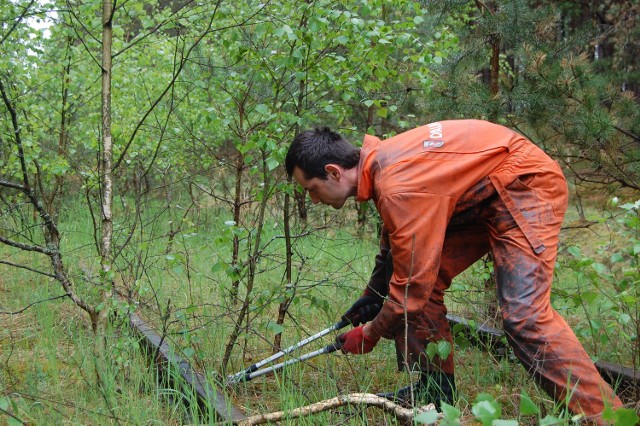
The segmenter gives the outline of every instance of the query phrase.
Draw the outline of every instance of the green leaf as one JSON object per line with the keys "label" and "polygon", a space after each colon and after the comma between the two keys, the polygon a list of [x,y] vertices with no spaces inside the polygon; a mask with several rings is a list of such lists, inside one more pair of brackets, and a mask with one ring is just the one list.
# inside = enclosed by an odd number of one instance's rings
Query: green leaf
{"label": "green leaf", "polygon": [[424,21],[424,19],[420,16],[415,16],[413,19],[414,24],[419,25],[423,23]]}
{"label": "green leaf", "polygon": [[270,157],[268,159],[267,157],[266,163],[268,170],[271,171],[278,167],[279,166],[279,162],[275,159]]}
{"label": "green leaf", "polygon": [[7,424],[9,426],[22,426],[26,423],[24,423],[20,421],[10,417]]}
{"label": "green leaf", "polygon": [[9,398],[5,396],[5,397],[0,398],[0,409],[6,411],[8,411],[9,407]]}
{"label": "green leaf", "polygon": [[430,360],[433,360],[434,358],[437,353],[437,345],[433,342],[429,342],[425,350]]}
{"label": "green leaf", "polygon": [[518,426],[519,424],[517,420],[509,420],[497,419],[492,422],[492,426]]}
{"label": "green leaf", "polygon": [[609,274],[609,270],[606,265],[596,262],[591,265],[594,270],[600,275],[607,275]]}
{"label": "green leaf", "polygon": [[472,412],[478,420],[479,419],[484,426],[491,426],[492,422],[499,417],[499,412],[491,402],[487,401],[481,401],[473,405]]}
{"label": "green leaf", "polygon": [[602,321],[596,319],[593,319],[589,320],[590,325],[594,330],[598,331],[602,329],[603,328],[603,324]]}
{"label": "green leaf", "polygon": [[618,317],[618,320],[621,324],[625,325],[630,323],[631,321],[631,317],[629,314],[625,313],[621,313]]}
{"label": "green leaf", "polygon": [[539,426],[554,425],[563,424],[566,422],[562,422],[561,419],[555,417],[550,415],[546,415],[543,419],[540,420]]}
{"label": "green leaf", "polygon": [[270,112],[270,110],[268,106],[264,104],[259,104],[255,107],[255,111],[263,115],[268,115]]}
{"label": "green leaf", "polygon": [[442,403],[441,408],[442,412],[444,416],[439,424],[442,426],[455,426],[460,425],[460,414],[461,414],[460,410],[446,403]]}
{"label": "green leaf", "polygon": [[481,422],[484,426],[491,426],[493,421],[500,418],[501,414],[501,406],[492,395],[485,393],[481,393],[476,398],[476,403],[472,407],[472,412]]}
{"label": "green leaf", "polygon": [[283,332],[284,331],[284,327],[281,325],[271,321],[269,321],[267,325],[267,329],[275,334],[279,334]]}
{"label": "green leaf", "polygon": [[421,424],[432,424],[437,422],[439,415],[437,411],[435,410],[430,410],[423,412],[414,417],[414,421]]}
{"label": "green leaf", "polygon": [[451,352],[451,345],[448,341],[444,340],[442,340],[437,343],[438,354],[440,358],[444,359],[448,358],[448,357]]}
{"label": "green leaf", "polygon": [[[624,261],[624,258],[622,254],[620,253],[613,253],[615,254],[611,255],[610,259],[612,263],[616,263]],[[640,248],[640,245],[639,246]]]}
{"label": "green leaf", "polygon": [[620,408],[608,413],[606,409],[603,419],[608,420],[614,420],[614,426],[632,426],[636,425],[640,422],[640,418],[634,409]]}
{"label": "green leaf", "polygon": [[539,409],[535,403],[531,399],[524,388],[521,393],[520,398],[519,410],[521,415],[526,415],[539,414]]}
{"label": "green leaf", "polygon": [[578,259],[582,257],[581,252],[579,248],[575,246],[572,246],[567,249],[567,250],[574,258]]}
{"label": "green leaf", "polygon": [[600,294],[601,293],[599,293],[595,291],[587,291],[579,295],[581,298],[588,303],[591,304],[597,300]]}
{"label": "green leaf", "polygon": [[210,269],[212,273],[215,273],[226,270],[227,266],[224,262],[220,261],[213,264]]}

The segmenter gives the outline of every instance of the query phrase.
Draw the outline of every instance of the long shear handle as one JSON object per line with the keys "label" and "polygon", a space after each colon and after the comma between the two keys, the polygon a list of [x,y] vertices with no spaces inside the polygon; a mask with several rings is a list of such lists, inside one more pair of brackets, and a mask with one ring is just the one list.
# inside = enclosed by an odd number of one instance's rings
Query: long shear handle
{"label": "long shear handle", "polygon": [[[247,376],[257,371],[266,364],[270,363],[291,352],[326,335],[333,331],[341,329],[351,323],[348,320],[344,319],[334,325],[315,334],[259,362],[254,364],[240,372],[227,377],[227,383],[236,383],[245,380]],[[290,360],[296,362],[298,361],[292,360]]]}
{"label": "long shear handle", "polygon": [[304,361],[324,354],[328,354],[339,350],[342,346],[341,342],[336,341],[336,342],[326,346],[323,348],[303,355],[297,358],[288,360],[270,367],[258,370],[248,374],[244,377],[242,381],[248,381],[260,376],[279,370],[287,366],[295,363]]}

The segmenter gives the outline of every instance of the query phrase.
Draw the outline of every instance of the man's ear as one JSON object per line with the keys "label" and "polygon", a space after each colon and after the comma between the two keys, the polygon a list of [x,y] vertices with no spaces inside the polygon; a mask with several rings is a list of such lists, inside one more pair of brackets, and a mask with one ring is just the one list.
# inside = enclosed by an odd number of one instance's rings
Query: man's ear
{"label": "man's ear", "polygon": [[327,164],[324,169],[327,173],[329,177],[333,178],[335,180],[340,181],[343,169],[341,167],[335,164]]}

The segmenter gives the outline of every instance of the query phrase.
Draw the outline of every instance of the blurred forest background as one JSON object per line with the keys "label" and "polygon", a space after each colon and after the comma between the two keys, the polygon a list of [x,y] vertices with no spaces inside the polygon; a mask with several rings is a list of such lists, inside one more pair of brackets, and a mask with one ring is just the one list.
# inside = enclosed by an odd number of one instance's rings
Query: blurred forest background
{"label": "blurred forest background", "polygon": [[[554,305],[567,318],[593,357],[640,369],[640,107],[640,1],[433,0],[265,1],[9,0],[0,3],[0,410],[9,422],[133,422],[183,423],[185,414],[154,397],[161,389],[149,383],[137,341],[127,328],[127,313],[138,312],[213,382],[335,322],[365,286],[376,250],[378,219],[372,206],[349,203],[340,212],[311,204],[287,178],[282,165],[287,146],[298,130],[328,124],[359,145],[365,132],[384,138],[438,119],[479,118],[503,124],[527,136],[562,165],[571,189],[571,204],[563,232]],[[489,258],[458,279],[452,289],[450,311],[477,323],[498,326]],[[245,388],[233,397],[255,412],[318,399],[303,392],[302,402],[277,388]],[[330,381],[327,395],[363,387],[335,376],[354,373],[343,366],[315,372]],[[465,390],[471,402],[475,391],[501,382],[493,376],[486,384],[472,379]],[[398,377],[370,379],[372,388],[393,384]],[[380,350],[390,372],[394,361],[389,348]],[[479,367],[468,376],[488,374]],[[541,393],[536,403],[550,405]]]}

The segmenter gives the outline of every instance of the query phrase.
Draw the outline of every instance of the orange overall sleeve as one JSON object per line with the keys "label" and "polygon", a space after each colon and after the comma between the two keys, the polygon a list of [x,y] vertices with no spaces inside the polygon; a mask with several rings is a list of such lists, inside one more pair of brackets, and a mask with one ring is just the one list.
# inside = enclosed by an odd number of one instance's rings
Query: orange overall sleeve
{"label": "orange overall sleeve", "polygon": [[378,201],[378,209],[389,232],[389,240],[393,257],[393,274],[389,284],[389,292],[388,299],[380,312],[372,322],[370,330],[377,337],[393,338],[404,326],[405,318],[410,319],[421,312],[429,298],[438,273],[443,243],[447,225],[453,206],[453,200],[447,196],[419,192],[401,192],[387,195]]}

